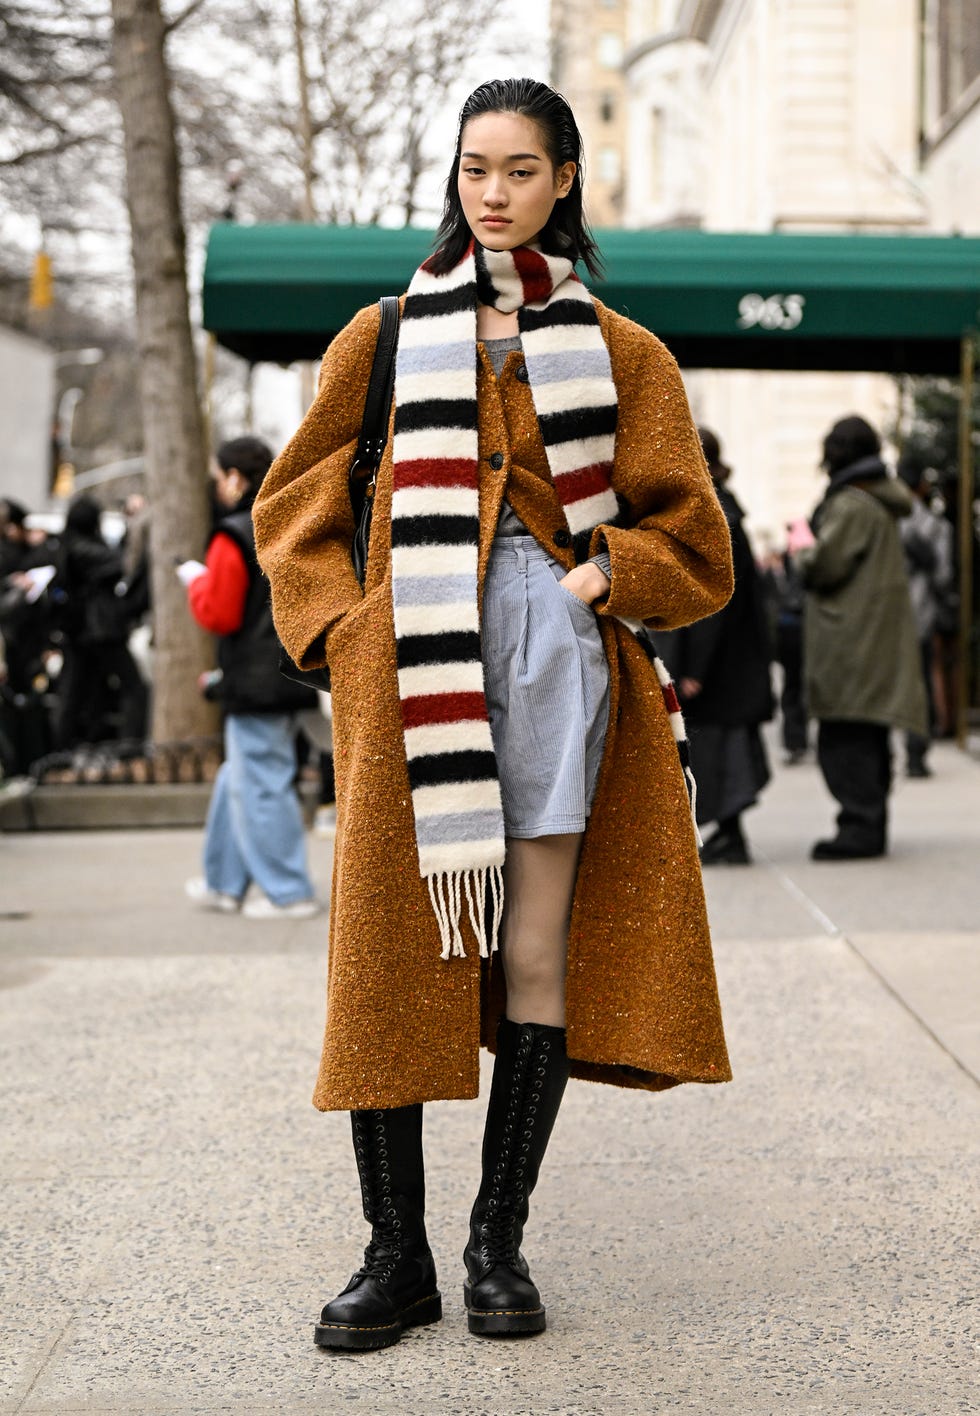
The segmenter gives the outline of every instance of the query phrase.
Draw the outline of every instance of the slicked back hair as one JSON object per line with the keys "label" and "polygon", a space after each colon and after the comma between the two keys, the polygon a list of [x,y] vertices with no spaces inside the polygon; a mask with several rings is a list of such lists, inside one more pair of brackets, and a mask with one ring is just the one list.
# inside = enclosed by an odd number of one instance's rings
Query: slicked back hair
{"label": "slicked back hair", "polygon": [[526,117],[538,127],[546,154],[555,170],[571,160],[577,167],[569,193],[557,202],[539,237],[544,252],[582,262],[591,275],[600,276],[602,269],[600,254],[583,212],[583,143],[570,106],[561,94],[542,82],[530,79],[504,79],[485,82],[472,92],[461,108],[453,163],[446,183],[444,211],[436,237],[437,252],[426,267],[442,275],[461,261],[472,237],[458,192],[459,166],[464,129],[471,119],[490,113],[511,113]]}

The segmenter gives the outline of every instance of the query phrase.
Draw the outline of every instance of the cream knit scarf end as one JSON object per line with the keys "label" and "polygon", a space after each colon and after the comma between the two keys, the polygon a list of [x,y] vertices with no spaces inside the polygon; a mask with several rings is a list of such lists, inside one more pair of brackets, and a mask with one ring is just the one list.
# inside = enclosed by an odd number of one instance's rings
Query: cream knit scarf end
{"label": "cream knit scarf end", "polygon": [[410,283],[401,323],[396,367],[392,526],[392,576],[399,691],[420,871],[427,882],[440,933],[443,958],[465,955],[462,927],[464,908],[483,957],[496,950],[503,899],[504,819],[485,696],[478,609],[479,469],[476,351],[476,304],[517,313],[529,383],[555,486],[579,560],[585,559],[594,527],[618,520],[619,502],[610,485],[618,405],[608,356],[592,298],[567,260],[526,247],[494,253],[474,243],[458,266],[439,276],[423,265]]}

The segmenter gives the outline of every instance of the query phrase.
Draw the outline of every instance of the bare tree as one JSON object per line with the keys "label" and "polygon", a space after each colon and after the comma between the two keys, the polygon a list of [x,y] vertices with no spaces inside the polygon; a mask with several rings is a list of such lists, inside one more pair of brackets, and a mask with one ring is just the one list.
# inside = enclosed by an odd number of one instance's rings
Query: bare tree
{"label": "bare tree", "polygon": [[21,166],[39,157],[56,155],[88,140],[93,133],[77,126],[79,111],[105,83],[108,75],[108,41],[105,6],[97,0],[78,0],[70,5],[66,0],[0,0],[0,98],[6,111],[0,146],[0,166]]}
{"label": "bare tree", "polygon": [[420,218],[420,187],[433,162],[427,139],[434,120],[445,113],[447,97],[486,76],[484,54],[518,54],[521,36],[504,34],[498,0],[349,0],[211,0],[187,28],[185,63],[193,63],[188,41],[207,37],[227,55],[227,70],[248,74],[249,80],[236,95],[234,117],[225,116],[229,137],[236,120],[241,134],[240,160],[245,170],[240,213],[259,220],[315,219],[335,223],[409,223]]}
{"label": "bare tree", "polygon": [[132,234],[141,396],[148,488],[153,509],[151,534],[155,652],[154,737],[181,738],[207,731],[212,722],[210,709],[196,692],[197,677],[211,663],[210,645],[188,615],[184,591],[173,573],[173,551],[188,556],[203,544],[207,520],[205,447],[188,301],[179,165],[165,51],[166,28],[159,0],[112,0],[114,70],[125,143],[127,200]]}
{"label": "bare tree", "polygon": [[[101,312],[128,319],[134,292],[124,265],[126,226],[130,227],[148,480],[154,508],[154,585],[158,676],[154,730],[157,737],[184,736],[205,724],[207,711],[192,689],[197,673],[211,656],[189,617],[172,569],[173,557],[198,554],[207,528],[205,459],[188,304],[185,228],[199,251],[215,218],[276,221],[316,217],[328,221],[406,223],[420,218],[420,184],[429,167],[426,132],[454,86],[478,78],[474,37],[500,55],[496,0],[330,0],[14,0],[0,0],[1,225],[6,211],[35,217],[54,251],[59,289],[73,288]],[[298,75],[297,34],[304,43],[306,105]],[[243,176],[233,197],[227,178],[232,167]]]}
{"label": "bare tree", "polygon": [[401,221],[408,225],[417,216],[420,184],[432,161],[425,148],[426,135],[456,84],[486,76],[474,72],[474,34],[503,51],[507,46],[498,30],[498,0],[446,0],[435,7],[426,0],[404,0],[396,7],[384,0],[336,0],[335,4],[309,6],[313,16],[308,23],[319,61],[318,74],[311,79],[318,177],[324,196],[321,213],[330,220],[363,222]]}

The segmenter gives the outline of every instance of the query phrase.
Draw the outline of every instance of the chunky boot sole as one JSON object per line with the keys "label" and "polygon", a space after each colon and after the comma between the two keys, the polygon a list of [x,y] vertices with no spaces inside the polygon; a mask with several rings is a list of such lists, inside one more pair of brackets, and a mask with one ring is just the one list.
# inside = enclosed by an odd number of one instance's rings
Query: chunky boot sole
{"label": "chunky boot sole", "polygon": [[442,1320],[441,1294],[437,1292],[416,1301],[400,1311],[391,1323],[381,1325],[363,1326],[342,1323],[332,1324],[316,1323],[314,1341],[317,1346],[327,1349],[366,1350],[388,1347],[398,1342],[404,1330],[413,1327],[427,1325]]}
{"label": "chunky boot sole", "polygon": [[472,1290],[469,1284],[464,1284],[464,1302],[467,1313],[468,1330],[475,1335],[501,1337],[530,1335],[546,1330],[546,1309],[542,1306],[536,1309],[475,1309],[471,1307]]}

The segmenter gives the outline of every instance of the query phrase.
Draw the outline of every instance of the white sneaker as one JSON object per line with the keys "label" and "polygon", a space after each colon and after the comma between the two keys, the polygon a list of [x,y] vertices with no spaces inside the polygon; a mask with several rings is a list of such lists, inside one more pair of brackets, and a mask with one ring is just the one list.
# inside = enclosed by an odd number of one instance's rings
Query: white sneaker
{"label": "white sneaker", "polygon": [[239,910],[241,902],[236,896],[211,890],[203,878],[196,877],[185,881],[185,893],[192,902],[200,908],[222,913],[234,913]]}
{"label": "white sneaker", "polygon": [[242,915],[246,918],[254,920],[293,919],[308,919],[320,913],[321,907],[317,899],[304,899],[284,905],[278,905],[261,895],[246,902],[242,908]]}

